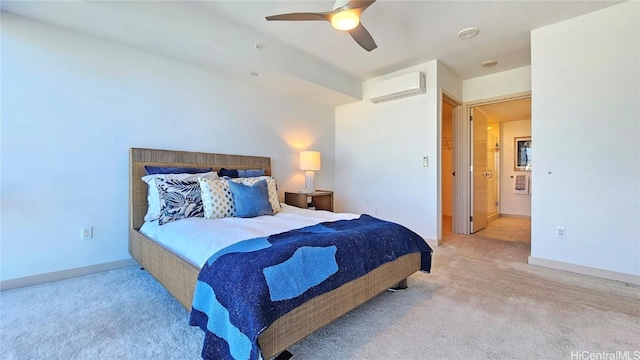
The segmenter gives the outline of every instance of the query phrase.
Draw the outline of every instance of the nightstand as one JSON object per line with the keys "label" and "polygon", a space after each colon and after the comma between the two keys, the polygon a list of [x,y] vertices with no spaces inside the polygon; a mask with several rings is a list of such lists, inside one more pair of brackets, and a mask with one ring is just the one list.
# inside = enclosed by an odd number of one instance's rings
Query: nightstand
{"label": "nightstand", "polygon": [[322,210],[333,211],[333,191],[317,190],[315,192],[306,194],[302,193],[292,192],[285,192],[285,204],[294,206],[302,208],[308,208],[308,203],[312,203],[316,210]]}

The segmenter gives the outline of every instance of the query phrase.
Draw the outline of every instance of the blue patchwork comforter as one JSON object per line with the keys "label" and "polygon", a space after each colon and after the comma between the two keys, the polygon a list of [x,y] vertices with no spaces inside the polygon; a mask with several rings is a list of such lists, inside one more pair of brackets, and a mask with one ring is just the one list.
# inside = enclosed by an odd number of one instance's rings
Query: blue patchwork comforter
{"label": "blue patchwork comforter", "polygon": [[421,252],[421,270],[430,272],[432,250],[421,237],[403,226],[363,215],[357,219],[323,223],[267,237],[243,241],[223,249],[211,256],[200,272],[195,290],[190,321],[191,325],[200,327],[206,334],[202,354],[203,359],[262,359],[257,341],[259,334],[277,319],[312,298],[335,289],[348,282],[364,275],[385,263],[389,262],[409,253]]}

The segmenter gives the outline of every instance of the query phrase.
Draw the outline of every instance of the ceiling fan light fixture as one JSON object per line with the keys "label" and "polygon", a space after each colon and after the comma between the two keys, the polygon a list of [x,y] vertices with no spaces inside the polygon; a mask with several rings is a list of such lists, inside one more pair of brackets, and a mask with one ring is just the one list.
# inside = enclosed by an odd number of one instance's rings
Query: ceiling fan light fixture
{"label": "ceiling fan light fixture", "polygon": [[265,17],[267,21],[325,21],[330,22],[335,29],[346,32],[365,50],[369,52],[377,48],[375,41],[369,32],[360,21],[360,15],[369,7],[377,1],[375,0],[337,0],[332,11],[324,12],[303,12],[279,14]]}
{"label": "ceiling fan light fixture", "polygon": [[349,11],[343,11],[333,15],[331,19],[331,23],[334,28],[340,30],[345,30],[343,31],[351,30],[358,26],[359,22],[359,17],[356,13]]}

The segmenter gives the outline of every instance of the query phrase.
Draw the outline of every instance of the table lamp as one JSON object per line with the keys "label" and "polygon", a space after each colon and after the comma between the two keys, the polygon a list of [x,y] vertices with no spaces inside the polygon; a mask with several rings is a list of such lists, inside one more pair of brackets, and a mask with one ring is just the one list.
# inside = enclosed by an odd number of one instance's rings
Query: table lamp
{"label": "table lamp", "polygon": [[315,191],[314,182],[314,171],[317,171],[321,169],[321,159],[320,152],[316,151],[301,151],[299,161],[299,169],[305,171],[305,189],[298,191],[301,193],[312,193]]}

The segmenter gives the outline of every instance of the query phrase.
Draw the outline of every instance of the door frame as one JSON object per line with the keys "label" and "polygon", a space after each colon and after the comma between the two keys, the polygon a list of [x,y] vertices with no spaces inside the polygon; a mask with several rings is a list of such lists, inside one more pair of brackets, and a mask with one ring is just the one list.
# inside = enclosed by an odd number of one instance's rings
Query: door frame
{"label": "door frame", "polygon": [[[456,127],[462,116],[462,112],[463,102],[456,97],[440,87],[439,106],[438,105],[439,113],[438,150],[438,205],[438,216],[439,222],[437,238],[439,245],[442,241],[443,218],[442,201],[442,151],[443,105],[445,102],[453,106],[452,119],[453,146],[452,149],[453,165],[454,173],[457,169],[456,164],[460,151],[456,143]],[[456,171],[456,176],[454,176],[453,193],[452,219],[456,219],[457,205],[457,199],[456,190],[455,179],[458,174]],[[455,227],[452,223],[452,231],[455,232]]]}
{"label": "door frame", "polygon": [[452,229],[454,233],[463,234],[471,234],[471,225],[470,221],[471,207],[471,174],[470,170],[471,162],[471,124],[469,120],[469,114],[472,107],[528,98],[532,96],[531,90],[512,94],[489,98],[481,99],[463,103],[462,107],[462,115],[454,119],[453,129],[454,135],[454,144],[459,144],[454,149],[454,167],[456,174],[454,181],[454,205]]}

